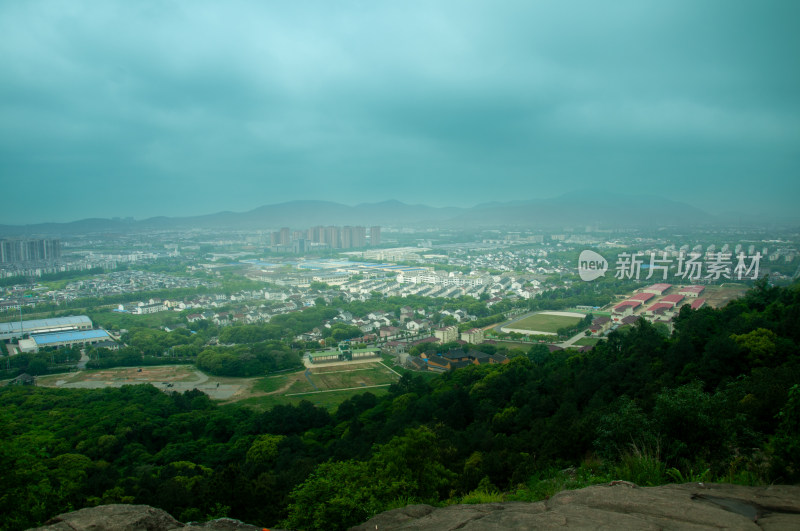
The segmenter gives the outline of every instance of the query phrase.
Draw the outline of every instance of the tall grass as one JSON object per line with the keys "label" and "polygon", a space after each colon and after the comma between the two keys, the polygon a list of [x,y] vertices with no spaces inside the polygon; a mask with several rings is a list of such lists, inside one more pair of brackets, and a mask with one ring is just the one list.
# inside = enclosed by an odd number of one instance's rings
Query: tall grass
{"label": "tall grass", "polygon": [[621,455],[619,463],[615,466],[613,471],[616,479],[628,481],[641,486],[651,486],[660,485],[668,482],[668,478],[665,464],[660,457],[660,449],[658,445],[654,448],[632,444],[630,449]]}

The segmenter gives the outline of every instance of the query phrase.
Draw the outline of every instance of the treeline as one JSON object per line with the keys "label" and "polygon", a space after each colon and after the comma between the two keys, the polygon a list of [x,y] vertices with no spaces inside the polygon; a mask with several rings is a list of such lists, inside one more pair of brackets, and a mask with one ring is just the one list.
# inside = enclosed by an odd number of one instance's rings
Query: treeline
{"label": "treeline", "polygon": [[316,307],[307,308],[297,312],[292,312],[273,316],[269,325],[280,326],[285,337],[292,337],[309,331],[316,327],[322,326],[323,321],[329,320],[338,315],[338,311],[329,307]]}
{"label": "treeline", "polygon": [[[464,309],[467,313],[481,317],[488,316],[491,312],[483,301],[467,296],[463,296],[455,299],[433,298],[415,295],[410,295],[406,297],[395,296],[387,297],[376,297],[363,301],[354,301],[346,303],[340,299],[334,300],[330,306],[346,308],[352,315],[362,316],[372,312],[380,311],[389,313],[399,318],[401,308],[407,306],[415,310],[424,309],[428,317],[432,311],[435,315],[439,310],[453,310]],[[508,307],[499,310],[506,311],[511,307],[509,302]]]}
{"label": "treeline", "polygon": [[276,324],[255,324],[253,325],[237,325],[226,327],[220,330],[219,337],[220,342],[226,344],[249,344],[269,340],[279,340],[283,335],[283,328]]}
{"label": "treeline", "polygon": [[53,372],[65,371],[69,367],[73,367],[80,359],[80,348],[75,347],[61,349],[45,348],[36,353],[20,353],[0,359],[0,378],[13,378],[20,374],[25,373],[35,376],[43,375]]}
{"label": "treeline", "polygon": [[178,364],[182,363],[189,364],[195,362],[195,358],[190,357],[145,355],[137,349],[129,347],[125,347],[118,350],[112,350],[104,348],[95,348],[89,351],[90,360],[87,362],[86,369],[104,369],[116,367],[128,367],[143,366],[166,365]]}
{"label": "treeline", "polygon": [[642,319],[625,334],[615,332],[589,352],[559,351],[551,354],[540,344],[505,365],[469,366],[429,380],[406,374],[380,398],[367,392],[345,401],[333,413],[304,402],[297,406],[279,406],[262,413],[234,405],[217,406],[200,392],[167,395],[147,385],[104,390],[0,389],[0,456],[4,465],[0,491],[0,528],[25,529],[63,511],[101,503],[144,503],[163,508],[184,521],[227,515],[259,525],[301,529],[345,529],[385,509],[416,502],[439,503],[462,500],[475,493],[512,492],[511,499],[531,499],[553,493],[542,488],[569,466],[588,482],[624,479],[643,485],[674,481],[721,481],[744,484],[792,483],[800,481],[800,287],[772,288],[761,282],[743,298],[720,310],[682,308],[669,338]]}
{"label": "treeline", "polygon": [[475,328],[482,328],[494,324],[498,324],[506,320],[505,314],[501,313],[496,314],[481,318],[471,321],[459,324],[458,327],[459,331],[464,331],[469,330]]}
{"label": "treeline", "polygon": [[574,281],[570,286],[566,287],[547,290],[528,301],[528,310],[559,310],[581,306],[602,307],[618,293],[627,293],[634,289],[641,287],[642,283],[627,279],[623,280],[605,277],[603,279],[592,282]]}
{"label": "treeline", "polygon": [[274,341],[267,341],[259,343],[229,347],[218,346],[205,349],[197,357],[196,364],[199,369],[220,376],[243,377],[259,376],[278,371],[303,367],[300,356],[301,352],[295,352],[285,343]]}
{"label": "treeline", "polygon": [[[61,272],[43,274],[33,279],[37,282],[57,281],[101,274],[106,272],[103,268],[98,267],[82,270],[65,271]],[[0,287],[19,285],[23,285],[28,283],[28,276],[14,276],[0,279]]]}
{"label": "treeline", "polygon": [[175,300],[181,300],[199,295],[219,292],[217,287],[211,286],[199,286],[195,288],[176,288],[115,294],[89,298],[81,298],[56,304],[47,302],[38,302],[35,309],[36,313],[64,313],[69,310],[78,308],[84,309],[88,312],[98,308],[109,307],[125,303],[137,301],[146,301],[150,299]]}
{"label": "treeline", "polygon": [[570,337],[575,334],[579,331],[584,329],[591,325],[594,317],[590,312],[589,314],[585,315],[582,319],[572,326],[568,326],[557,329],[557,333],[558,337],[562,338],[566,338]]}

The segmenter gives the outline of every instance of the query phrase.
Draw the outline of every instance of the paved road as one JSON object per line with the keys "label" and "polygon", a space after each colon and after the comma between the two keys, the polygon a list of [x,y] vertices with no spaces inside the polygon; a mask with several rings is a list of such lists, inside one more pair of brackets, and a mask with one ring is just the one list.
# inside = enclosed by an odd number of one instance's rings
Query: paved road
{"label": "paved road", "polygon": [[315,390],[318,390],[318,388],[315,383],[311,380],[310,375],[310,369],[307,369],[304,373],[304,375],[307,380],[312,386]]}
{"label": "paved road", "polygon": [[320,390],[298,393],[287,394],[283,396],[291,397],[296,396],[311,395],[315,394],[335,392],[366,389],[386,387],[390,386],[392,384],[377,384],[379,385],[362,386],[358,387],[344,388],[329,389],[325,390]]}
{"label": "paved road", "polygon": [[77,369],[85,369],[87,363],[90,359],[87,354],[86,355],[85,349],[81,349],[81,357],[77,365],[76,366]]}
{"label": "paved road", "polygon": [[561,343],[556,344],[563,348],[567,348],[572,346],[578,341],[582,338],[587,337],[583,330],[569,339]]}

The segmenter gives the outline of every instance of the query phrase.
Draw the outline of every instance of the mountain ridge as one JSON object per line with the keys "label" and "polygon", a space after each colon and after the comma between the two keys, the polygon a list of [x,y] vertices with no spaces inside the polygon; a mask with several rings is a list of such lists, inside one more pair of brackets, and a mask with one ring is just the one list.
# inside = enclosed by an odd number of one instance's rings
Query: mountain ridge
{"label": "mountain ridge", "polygon": [[298,200],[261,206],[245,212],[222,211],[210,214],[182,217],[157,216],[140,220],[113,218],[89,218],[63,223],[43,223],[23,225],[0,225],[0,237],[58,234],[66,235],[85,233],[120,233],[147,230],[212,229],[231,230],[269,230],[287,226],[302,229],[317,225],[341,225],[429,227],[433,225],[446,228],[519,227],[555,228],[597,226],[608,228],[640,226],[691,225],[702,223],[715,223],[718,219],[704,211],[685,203],[655,196],[633,195],[600,191],[582,191],[545,199],[512,200],[505,202],[488,202],[469,207],[436,207],[423,204],[409,204],[396,200],[358,204],[354,206],[323,200]]}

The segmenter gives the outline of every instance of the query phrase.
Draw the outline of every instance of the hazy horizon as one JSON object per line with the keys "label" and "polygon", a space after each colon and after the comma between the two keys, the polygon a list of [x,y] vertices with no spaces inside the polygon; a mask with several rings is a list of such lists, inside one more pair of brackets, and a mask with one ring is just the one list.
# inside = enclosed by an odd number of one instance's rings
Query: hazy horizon
{"label": "hazy horizon", "polygon": [[264,205],[307,199],[354,205],[395,199],[408,204],[470,207],[480,203],[553,198],[574,191],[598,188],[631,195],[654,195],[682,202],[715,215],[731,211],[746,216],[797,220],[800,181],[800,70],[794,67],[800,36],[793,26],[800,16],[797,2],[690,2],[624,1],[606,5],[583,0],[555,4],[454,2],[264,4],[253,2],[75,2],[36,1],[0,4],[0,66],[4,71],[0,92],[0,170],[3,201],[0,224],[18,225],[97,218],[205,215],[224,211],[245,212]]}

